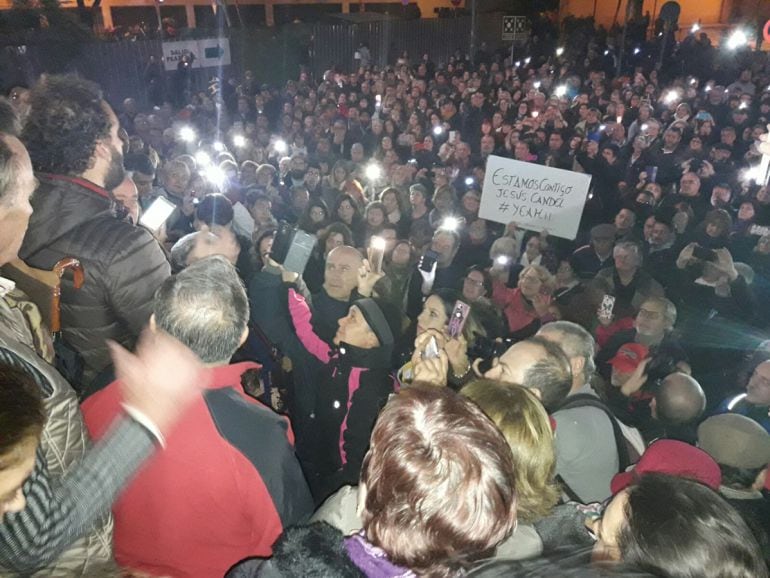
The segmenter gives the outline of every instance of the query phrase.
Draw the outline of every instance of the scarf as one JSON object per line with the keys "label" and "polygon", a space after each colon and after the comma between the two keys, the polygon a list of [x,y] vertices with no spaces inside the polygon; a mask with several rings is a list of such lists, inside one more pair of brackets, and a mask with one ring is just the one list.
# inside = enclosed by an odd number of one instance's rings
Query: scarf
{"label": "scarf", "polygon": [[367,542],[362,531],[344,539],[344,548],[349,558],[364,574],[368,578],[414,578],[415,574],[410,570],[396,565],[389,561],[386,553],[381,549]]}

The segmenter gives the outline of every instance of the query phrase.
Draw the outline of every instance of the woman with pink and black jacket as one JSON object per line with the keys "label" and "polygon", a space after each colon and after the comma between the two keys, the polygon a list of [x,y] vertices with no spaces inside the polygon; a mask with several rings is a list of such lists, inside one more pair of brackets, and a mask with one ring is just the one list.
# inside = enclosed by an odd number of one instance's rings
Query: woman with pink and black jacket
{"label": "woman with pink and black jacket", "polygon": [[342,485],[356,483],[369,442],[370,435],[378,414],[390,395],[396,391],[396,382],[390,367],[393,345],[400,333],[401,315],[395,306],[377,297],[359,299],[352,304],[347,316],[340,319],[332,348],[312,331],[311,312],[303,296],[291,287],[288,292],[288,309],[298,338],[308,353],[325,364],[318,379],[315,409],[304,429],[313,449],[304,465],[311,489],[319,502]]}

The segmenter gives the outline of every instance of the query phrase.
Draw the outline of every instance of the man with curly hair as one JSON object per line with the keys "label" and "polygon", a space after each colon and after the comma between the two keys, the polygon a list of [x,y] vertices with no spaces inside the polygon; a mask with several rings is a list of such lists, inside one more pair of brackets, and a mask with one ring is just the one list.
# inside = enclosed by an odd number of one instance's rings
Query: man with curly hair
{"label": "man with curly hair", "polygon": [[81,290],[75,290],[71,281],[65,278],[62,285],[62,323],[64,340],[82,356],[85,368],[81,384],[74,384],[82,397],[89,392],[90,384],[110,364],[106,340],[111,339],[130,348],[149,318],[154,292],[170,274],[170,266],[159,245],[149,232],[122,219],[117,213],[109,192],[120,184],[124,177],[122,143],[118,135],[119,121],[95,84],[74,77],[52,76],[40,82],[30,93],[30,113],[25,123],[22,139],[27,147],[40,185],[31,201],[34,211],[19,255],[29,266],[50,270],[62,257],[77,257],[85,269],[86,281]]}

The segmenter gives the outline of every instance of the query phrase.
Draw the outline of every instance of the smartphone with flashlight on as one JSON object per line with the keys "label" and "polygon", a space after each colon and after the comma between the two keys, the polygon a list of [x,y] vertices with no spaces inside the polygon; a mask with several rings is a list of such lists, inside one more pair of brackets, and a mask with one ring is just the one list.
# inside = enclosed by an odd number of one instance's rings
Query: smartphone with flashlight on
{"label": "smartphone with flashlight on", "polygon": [[437,262],[439,255],[438,253],[432,250],[427,250],[420,260],[419,269],[427,273],[431,272],[434,266]]}
{"label": "smartphone with flashlight on", "polygon": [[158,197],[140,217],[139,222],[141,225],[152,231],[158,231],[161,227],[169,218],[176,208],[174,204],[162,197]]}
{"label": "smartphone with flashlight on", "polygon": [[368,255],[367,256],[372,272],[377,273],[382,273],[382,267],[386,245],[386,241],[384,238],[377,236],[371,236],[369,247],[367,251]]}
{"label": "smartphone with flashlight on", "polygon": [[461,335],[470,312],[470,306],[462,301],[457,300],[453,308],[448,325],[448,331],[451,338],[454,339]]}

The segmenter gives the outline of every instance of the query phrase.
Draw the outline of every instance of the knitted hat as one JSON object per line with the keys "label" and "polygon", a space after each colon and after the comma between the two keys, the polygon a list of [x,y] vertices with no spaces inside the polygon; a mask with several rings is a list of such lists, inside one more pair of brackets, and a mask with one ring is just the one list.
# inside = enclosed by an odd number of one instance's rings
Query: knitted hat
{"label": "knitted hat", "polygon": [[359,309],[367,323],[378,339],[381,346],[392,346],[400,336],[401,324],[401,315],[397,308],[389,302],[380,298],[375,297],[371,298],[363,298],[352,303]]}

